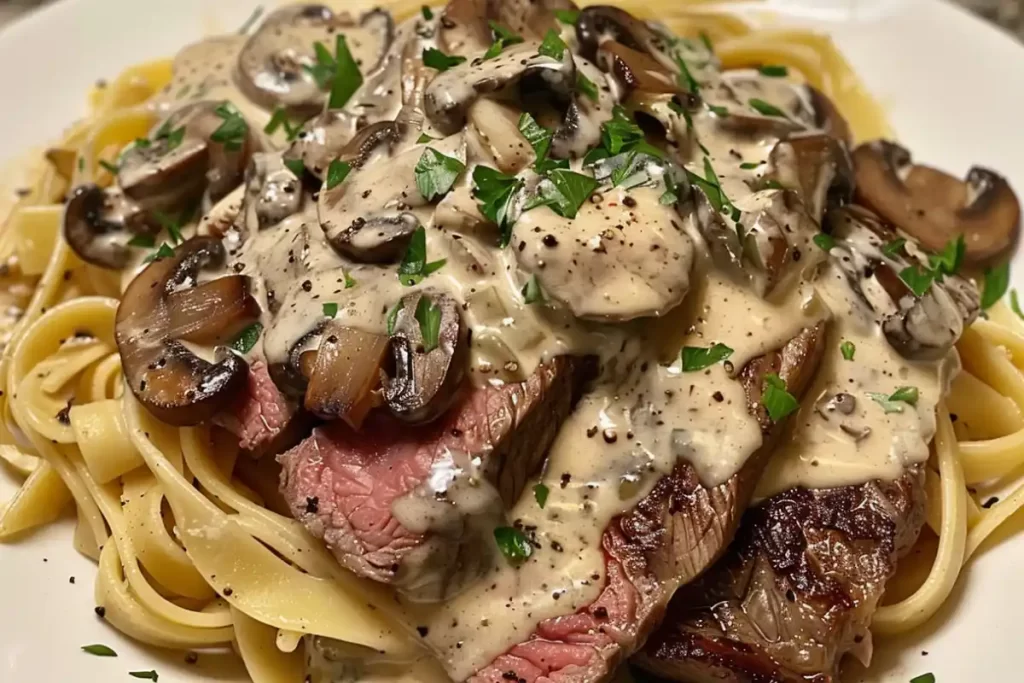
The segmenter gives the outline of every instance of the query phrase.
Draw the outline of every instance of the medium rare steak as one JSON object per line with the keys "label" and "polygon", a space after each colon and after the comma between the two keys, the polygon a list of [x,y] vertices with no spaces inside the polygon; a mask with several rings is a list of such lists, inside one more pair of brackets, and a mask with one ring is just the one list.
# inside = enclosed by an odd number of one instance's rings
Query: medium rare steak
{"label": "medium rare steak", "polygon": [[692,466],[681,460],[634,509],[614,519],[602,536],[607,582],[597,600],[579,612],[542,621],[532,634],[471,677],[474,683],[526,682],[593,683],[608,679],[618,663],[635,651],[659,623],[666,605],[677,588],[698,576],[723,553],[733,536],[779,430],[761,404],[766,375],[777,373],[785,382],[790,392],[799,397],[812,381],[825,344],[825,323],[819,323],[788,342],[781,350],[753,359],[738,375],[747,396],[748,411],[757,417],[765,437],[763,446],[726,482],[709,490],[701,485]]}
{"label": "medium rare steak", "polygon": [[257,455],[280,452],[296,442],[301,423],[305,424],[305,420],[297,417],[297,409],[279,390],[269,375],[266,363],[256,360],[250,367],[248,377],[241,393],[231,403],[229,411],[216,417],[216,422],[238,436],[240,448]]}
{"label": "medium rare steak", "polygon": [[474,550],[482,536],[491,534],[507,507],[518,498],[526,482],[541,467],[547,450],[590,373],[588,362],[563,356],[539,368],[524,382],[467,390],[438,422],[416,427],[395,423],[385,416],[374,416],[357,432],[339,421],[318,428],[299,445],[278,457],[282,465],[281,487],[294,515],[316,536],[323,539],[343,565],[360,575],[394,585],[415,600],[439,600],[454,593],[483,569],[484,555]]}
{"label": "medium rare steak", "polygon": [[633,662],[643,669],[668,679],[690,683],[832,683],[837,681],[840,661],[846,652],[869,658],[871,649],[870,622],[900,555],[912,545],[922,527],[924,503],[922,467],[914,466],[893,483],[876,482],[821,491],[797,489],[782,493],[749,511],[728,555],[700,580],[682,589],[672,601],[665,621]]}

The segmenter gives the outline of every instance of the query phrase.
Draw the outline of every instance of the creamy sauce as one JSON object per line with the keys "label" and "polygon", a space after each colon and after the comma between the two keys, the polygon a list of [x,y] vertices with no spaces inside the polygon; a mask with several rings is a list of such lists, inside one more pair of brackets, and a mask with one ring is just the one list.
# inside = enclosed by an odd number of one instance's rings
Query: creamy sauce
{"label": "creamy sauce", "polygon": [[[510,48],[492,63],[469,63],[443,72],[427,90],[436,125],[422,116],[406,60],[388,59],[353,100],[351,115],[375,122],[403,116],[410,126],[390,149],[379,149],[334,192],[299,189],[294,213],[262,229],[245,217],[246,230],[228,236],[230,270],[250,275],[263,309],[264,336],[251,354],[279,364],[325,320],[324,304],[337,304],[336,320],[360,330],[385,334],[388,310],[403,296],[421,289],[444,290],[463,304],[463,320],[472,333],[469,376],[475,384],[523,380],[540,364],[562,354],[597,355],[601,375],[562,427],[539,479],[551,492],[543,510],[527,492],[504,517],[530,532],[537,549],[520,567],[509,566],[492,541],[481,549],[480,578],[440,605],[406,604],[411,625],[428,628],[427,641],[454,680],[462,680],[529,635],[543,619],[572,613],[594,601],[605,582],[601,537],[612,519],[635,505],[681,457],[692,464],[706,487],[724,483],[762,444],[762,433],[736,376],[750,359],[780,348],[805,328],[829,321],[823,364],[759,485],[760,498],[796,486],[828,487],[898,477],[905,465],[925,460],[935,428],[934,409],[958,367],[954,350],[942,361],[911,363],[892,349],[850,275],[872,296],[869,282],[814,244],[819,219],[761,182],[780,130],[812,130],[814,114],[802,92],[787,81],[750,72],[722,74],[703,46],[685,42],[676,46],[701,84],[706,103],[692,113],[692,127],[663,100],[643,111],[663,124],[669,155],[702,178],[710,164],[747,232],[732,269],[721,262],[736,225],[730,220],[726,236],[715,234],[713,210],[661,202],[666,180],[656,173],[647,184],[627,189],[605,185],[583,203],[575,219],[564,218],[547,206],[519,211],[508,249],[496,248],[496,229],[482,218],[472,191],[472,170],[478,163],[518,174],[529,191],[541,181],[530,167],[534,153],[510,123],[520,112],[511,93],[524,68],[536,69],[557,89],[570,62],[536,55],[537,44],[530,42]],[[238,89],[235,65],[246,36],[210,38],[185,49],[176,59],[174,80],[158,104],[165,111],[195,99],[229,99],[257,129],[271,116]],[[446,260],[444,267],[411,287],[399,281],[394,264],[360,263],[341,254],[328,243],[356,221],[396,215],[425,227],[427,261]],[[466,170],[441,202],[429,202],[418,193],[414,170],[426,146],[466,164]],[[474,465],[453,452],[431,486],[448,491],[492,526],[503,517],[492,496],[458,489]],[[600,101],[584,105],[579,134],[596,142],[612,103],[624,95],[601,71],[579,59],[581,72],[598,85]],[[409,529],[428,532],[452,522],[434,500],[423,496],[397,500],[393,513]],[[729,360],[692,373],[683,370],[678,351],[718,343],[733,349]],[[416,17],[400,27],[393,52],[433,47],[436,24]],[[237,214],[245,195],[238,190],[213,207],[200,230]],[[781,274],[748,258],[781,242],[787,251]],[[918,389],[917,403],[885,407],[871,394],[888,396],[904,385]],[[848,240],[852,253],[881,258],[878,240],[856,232]],[[534,276],[545,301],[526,305],[521,292]],[[780,109],[785,117],[763,117],[748,104],[756,98]],[[366,106],[368,91],[386,103],[376,114]],[[843,359],[842,342],[856,345],[855,361]],[[265,143],[272,154],[285,144],[279,134]],[[576,39],[567,28],[562,35],[572,47]],[[572,171],[587,172],[576,158]]]}

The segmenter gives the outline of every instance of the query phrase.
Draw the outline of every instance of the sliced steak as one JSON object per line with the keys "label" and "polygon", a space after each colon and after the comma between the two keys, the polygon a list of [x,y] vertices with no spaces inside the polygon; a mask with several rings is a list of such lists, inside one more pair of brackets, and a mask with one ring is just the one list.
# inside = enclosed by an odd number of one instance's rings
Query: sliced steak
{"label": "sliced steak", "polygon": [[416,600],[439,600],[458,591],[463,584],[481,571],[482,552],[474,551],[482,534],[490,534],[506,510],[519,496],[528,479],[541,467],[547,450],[581,390],[591,363],[563,356],[540,368],[524,382],[467,390],[439,421],[418,427],[393,422],[385,416],[372,416],[358,433],[339,421],[316,429],[310,437],[278,458],[282,464],[281,487],[294,516],[325,542],[343,565],[360,575],[394,585]]}
{"label": "sliced steak", "polygon": [[270,376],[266,364],[260,360],[251,364],[247,381],[241,393],[233,401],[227,413],[218,416],[214,421],[238,436],[241,448],[255,455],[279,452],[295,443],[298,439],[301,423],[305,424],[305,420],[297,417],[297,407],[280,392]]}
{"label": "sliced steak", "polygon": [[620,662],[639,648],[660,621],[669,600],[679,586],[696,578],[724,552],[752,495],[761,470],[779,432],[761,404],[766,375],[777,373],[795,396],[801,396],[815,374],[825,344],[825,322],[805,330],[779,350],[750,361],[740,374],[750,412],[757,417],[765,437],[763,445],[727,482],[710,489],[702,487],[691,464],[679,461],[670,475],[663,476],[635,508],[613,520],[603,535],[607,581],[597,601],[576,613],[542,621],[530,636],[471,677],[474,683],[540,682],[591,683],[607,680]]}
{"label": "sliced steak", "polygon": [[836,683],[840,661],[846,652],[870,657],[870,623],[899,556],[914,543],[924,520],[923,468],[916,465],[893,483],[876,482],[821,491],[796,489],[775,496],[748,513],[730,553],[704,577],[676,593],[665,621],[633,662],[643,669],[667,679],[689,683]]}

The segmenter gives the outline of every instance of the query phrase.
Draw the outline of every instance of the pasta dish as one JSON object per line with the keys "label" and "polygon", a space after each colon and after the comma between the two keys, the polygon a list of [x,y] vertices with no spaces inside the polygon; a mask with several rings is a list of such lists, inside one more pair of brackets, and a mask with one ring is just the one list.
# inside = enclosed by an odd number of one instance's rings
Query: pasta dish
{"label": "pasta dish", "polygon": [[1024,317],[1009,286],[1009,265],[1021,226],[1018,197],[1000,174],[978,165],[961,178],[928,165],[894,140],[884,116],[827,37],[801,30],[758,28],[704,3],[576,5],[570,0],[451,0],[443,7],[396,1],[380,9],[295,3],[256,14],[238,32],[199,39],[169,59],[134,66],[90,93],[90,113],[29,164],[33,181],[4,206],[0,236],[0,460],[25,481],[0,510],[0,541],[22,543],[71,508],[78,514],[74,548],[96,562],[96,615],[131,640],[186,653],[233,648],[255,683],[430,681],[599,683],[614,680],[771,682],[838,681],[844,660],[870,661],[874,644],[932,620],[985,540],[1024,503]]}

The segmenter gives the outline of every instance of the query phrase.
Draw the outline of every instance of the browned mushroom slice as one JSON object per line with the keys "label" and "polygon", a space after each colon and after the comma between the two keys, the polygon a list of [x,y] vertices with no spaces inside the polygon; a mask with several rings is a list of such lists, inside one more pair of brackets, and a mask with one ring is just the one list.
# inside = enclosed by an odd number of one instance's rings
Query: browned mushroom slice
{"label": "browned mushroom slice", "polygon": [[352,139],[359,127],[359,118],[344,110],[333,110],[329,109],[309,120],[303,125],[302,131],[283,155],[287,161],[300,161],[306,169],[319,179],[324,180],[330,162],[338,157]]}
{"label": "browned mushroom slice", "polygon": [[978,290],[960,276],[948,275],[933,280],[917,291],[913,290],[903,278],[909,268],[921,272],[926,265],[925,256],[913,241],[899,251],[881,249],[897,237],[895,230],[869,211],[857,206],[849,206],[830,211],[826,216],[826,227],[835,240],[835,246],[830,251],[832,263],[844,273],[852,291],[857,294],[878,322],[889,344],[901,355],[910,360],[935,360],[943,358],[950,350],[964,329],[972,323],[980,309]]}
{"label": "browned mushroom slice", "polygon": [[499,2],[492,0],[449,0],[441,14],[438,35],[439,46],[447,53],[468,56],[485,50],[492,43],[492,32],[488,21],[495,21],[518,35],[528,39],[540,39],[551,29],[559,29],[555,10],[576,10],[576,5],[570,0],[503,0]]}
{"label": "browned mushroom slice", "polygon": [[252,99],[270,110],[280,105],[305,118],[314,115],[324,106],[327,94],[308,70],[316,63],[313,43],[320,42],[334,55],[336,32],[341,31],[346,35],[349,50],[363,74],[373,70],[388,51],[394,38],[394,25],[390,15],[382,10],[374,10],[363,15],[357,23],[349,14],[336,14],[328,7],[316,3],[282,7],[269,15],[257,31],[249,37],[239,55],[237,79],[242,90]]}
{"label": "browned mushroom slice", "polygon": [[106,269],[119,269],[127,265],[130,255],[128,244],[134,235],[154,235],[160,230],[159,224],[151,223],[138,206],[129,200],[116,188],[101,189],[94,184],[79,186],[72,193],[66,206],[63,221],[64,237],[74,252],[86,262]]}
{"label": "browned mushroom slice", "polygon": [[565,104],[572,99],[576,81],[576,66],[570,51],[566,50],[561,60],[538,54],[538,42],[524,42],[509,47],[493,59],[467,61],[437,75],[427,86],[424,95],[425,114],[438,130],[447,135],[460,131],[464,126],[468,109],[477,98],[491,95],[519,86],[523,89],[544,91]]}
{"label": "browned mushroom slice", "polygon": [[653,93],[686,93],[687,91],[678,84],[675,73],[665,68],[661,63],[644,53],[612,40],[602,42],[597,54],[597,63],[603,70],[614,75],[625,93],[637,90]]}
{"label": "browned mushroom slice", "polygon": [[776,144],[769,155],[768,166],[764,179],[773,181],[798,192],[809,214],[819,224],[826,209],[847,204],[852,200],[854,185],[854,173],[849,154],[844,145],[834,137],[823,134],[811,134],[791,137]]}
{"label": "browned mushroom slice", "polygon": [[[246,378],[247,366],[242,358],[224,348],[216,349],[213,364],[192,352],[174,333],[175,321],[188,330],[196,310],[172,310],[184,304],[194,305],[192,298],[178,294],[197,280],[201,270],[217,270],[223,266],[226,256],[221,241],[212,237],[195,237],[180,245],[172,256],[154,261],[131,282],[123,296],[116,317],[115,334],[127,383],[138,400],[161,421],[180,426],[197,424],[212,417],[240,390]],[[249,303],[248,287],[237,287],[232,292],[242,300],[230,304],[229,308],[255,312],[254,302]],[[250,325],[256,318],[234,315],[222,322],[226,328],[237,326],[243,319]],[[203,325],[202,337],[217,338],[212,326]],[[228,306],[228,301],[221,299],[222,305]]]}
{"label": "browned mushroom slice", "polygon": [[584,8],[578,17],[575,29],[581,55],[594,62],[600,46],[606,41],[613,40],[635,51],[645,53],[661,63],[663,67],[671,71],[674,67],[671,57],[666,52],[665,37],[656,32],[646,23],[620,8],[607,5],[597,5]]}
{"label": "browned mushroom slice", "polygon": [[[212,201],[217,201],[237,186],[242,177],[247,161],[257,145],[240,113],[226,102],[203,101],[183,106],[153,129],[145,145],[137,143],[126,150],[121,158],[117,180],[124,193],[147,211],[165,211],[185,208],[198,200],[205,190]],[[234,128],[230,136],[214,135],[222,126]]]}
{"label": "browned mushroom slice", "polygon": [[324,330],[321,343],[311,364],[307,351],[302,360],[309,378],[304,401],[305,408],[322,419],[342,419],[355,429],[359,429],[366,415],[375,404],[374,390],[380,385],[380,371],[388,351],[389,341],[387,336],[365,332],[348,327],[337,321],[331,321]]}
{"label": "browned mushroom slice", "polygon": [[961,180],[934,168],[914,163],[909,151],[891,142],[880,140],[860,145],[853,153],[856,176],[858,201],[915,238],[928,250],[938,252],[959,235],[963,235],[966,243],[965,262],[970,265],[983,265],[1011,254],[1020,232],[1021,211],[1018,199],[1005,179],[994,172],[980,167],[971,168],[966,178]]}
{"label": "browned mushroom slice", "polygon": [[847,121],[828,97],[823,93],[812,86],[805,86],[813,109],[816,126],[824,132],[851,147],[853,143],[852,131]]}
{"label": "browned mushroom slice", "polygon": [[228,343],[260,316],[260,311],[256,300],[250,295],[250,278],[240,275],[231,275],[215,279],[192,288],[174,291],[166,298],[169,317],[167,336],[200,344],[212,345]]}
{"label": "browned mushroom slice", "polygon": [[392,375],[384,379],[384,398],[392,414],[404,421],[414,423],[428,422],[442,415],[455,398],[465,371],[468,354],[468,344],[458,302],[446,294],[430,292],[419,292],[403,297],[394,318],[391,340]]}
{"label": "browned mushroom slice", "polygon": [[240,220],[235,220],[236,224],[240,223],[245,235],[274,226],[300,210],[303,200],[302,183],[285,164],[279,154],[271,153],[258,153],[253,155],[245,173],[245,188],[240,209]]}

